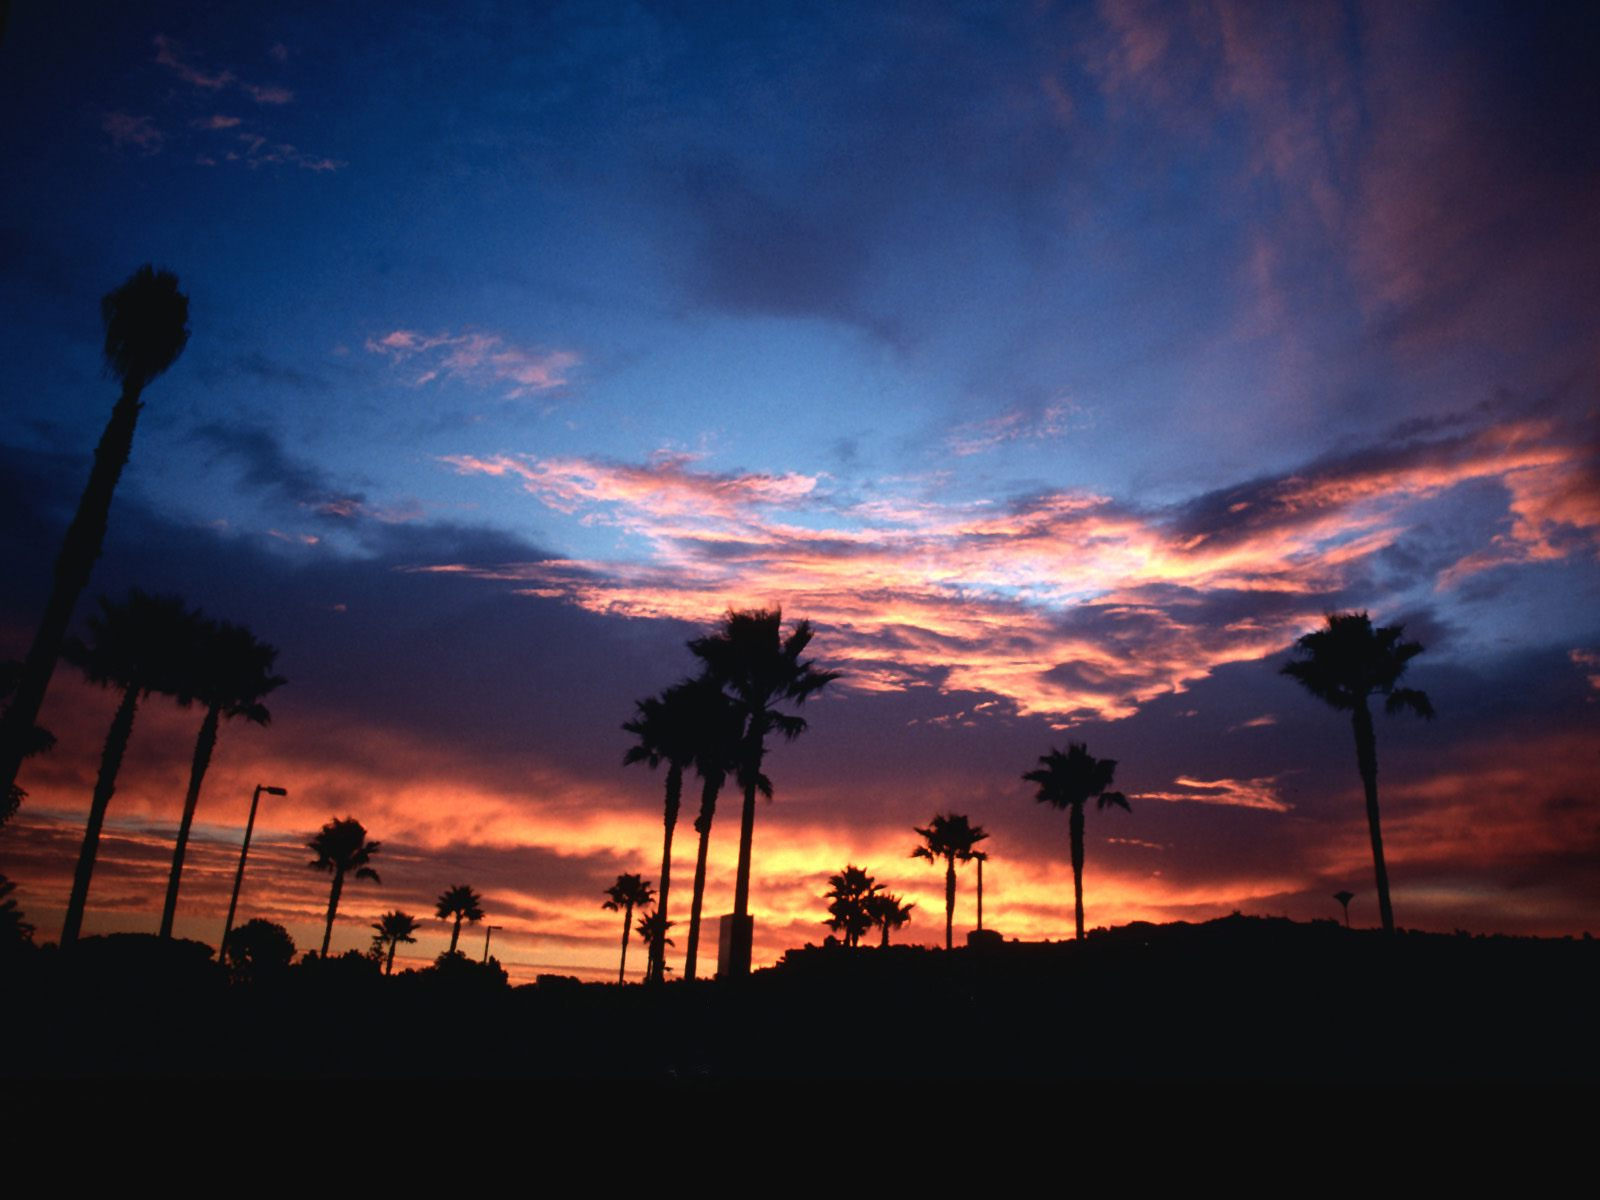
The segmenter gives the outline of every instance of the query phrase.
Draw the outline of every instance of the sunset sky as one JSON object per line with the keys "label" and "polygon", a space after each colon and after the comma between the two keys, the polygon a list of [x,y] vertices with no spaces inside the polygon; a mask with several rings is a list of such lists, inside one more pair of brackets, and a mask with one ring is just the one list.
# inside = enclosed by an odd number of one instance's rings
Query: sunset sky
{"label": "sunset sky", "polygon": [[[201,800],[177,932],[217,941],[251,787],[270,782],[238,918],[271,917],[315,949],[328,893],[303,844],[331,816],[355,815],[379,841],[382,884],[347,884],[333,948],[366,948],[369,922],[393,907],[425,917],[448,885],[476,887],[511,975],[614,973],[621,919],[599,905],[619,872],[659,875],[662,775],[622,764],[633,705],[695,669],[685,645],[731,607],[775,606],[815,623],[814,659],[844,676],[804,709],[810,732],[772,750],[754,838],[758,963],[824,935],[826,877],[853,862],[918,906],[897,941],[943,942],[943,871],[910,858],[914,826],[952,810],[989,829],[985,921],[1010,938],[1071,936],[1067,817],[1036,803],[1022,773],[1071,740],[1112,759],[1132,809],[1087,814],[1086,910],[1090,926],[1244,913],[1333,918],[1346,888],[1356,924],[1377,924],[1372,866],[1349,722],[1279,673],[1293,642],[1330,612],[1362,608],[1426,646],[1406,680],[1431,696],[1439,718],[1378,717],[1380,785],[1397,922],[1426,930],[1565,934],[1600,926],[1600,9],[1579,4],[1019,3],[693,5],[14,5],[0,52],[1,176],[0,658],[22,657],[116,386],[102,368],[99,298],[146,261],[175,271],[191,301],[189,349],[152,385],[81,620],[98,594],[172,592],[280,648],[271,726],[226,725]],[[0,835],[0,864],[42,942],[57,937],[113,696],[62,667],[41,715],[59,745],[23,768],[29,800]],[[155,930],[199,714],[155,697],[141,708],[96,868],[85,931]],[[706,911],[730,910],[739,803],[729,791],[718,810]],[[694,848],[692,797],[677,836],[672,967],[681,967]],[[397,962],[418,965],[445,948],[449,926],[433,919]],[[971,869],[958,886],[957,935],[974,922]]]}

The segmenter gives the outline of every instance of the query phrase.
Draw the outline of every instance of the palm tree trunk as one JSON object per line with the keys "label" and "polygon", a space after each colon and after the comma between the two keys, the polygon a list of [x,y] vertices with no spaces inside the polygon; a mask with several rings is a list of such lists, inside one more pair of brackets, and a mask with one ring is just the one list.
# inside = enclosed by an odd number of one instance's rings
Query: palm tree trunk
{"label": "palm tree trunk", "polygon": [[1364,698],[1352,713],[1357,751],[1358,765],[1364,786],[1368,823],[1375,868],[1376,883],[1381,919],[1385,933],[1393,935],[1395,928],[1390,898],[1388,877],[1383,851],[1377,791],[1377,773],[1375,749],[1375,734],[1370,713]]}
{"label": "palm tree trunk", "polygon": [[454,924],[451,941],[448,953],[453,956],[456,952],[458,943],[459,933],[464,915],[463,913],[458,912]]}
{"label": "palm tree trunk", "polygon": [[1069,828],[1071,847],[1071,858],[1074,878],[1075,898],[1075,919],[1076,939],[1081,940],[1084,936],[1083,886],[1082,881],[1084,854],[1083,838],[1084,830],[1083,804],[1073,804],[1069,816]]}
{"label": "palm tree trunk", "polygon": [[983,868],[984,860],[981,856],[977,862],[977,928],[980,934],[983,930]]}
{"label": "palm tree trunk", "polygon": [[102,547],[114,490],[129,456],[140,407],[140,388],[124,386],[95,452],[93,467],[75,516],[66,533],[55,566],[53,587],[33,642],[26,657],[14,695],[0,722],[0,796],[9,795],[17,776],[79,595],[87,584]]}
{"label": "palm tree trunk", "polygon": [[946,925],[946,947],[948,951],[953,948],[953,910],[955,898],[955,872],[953,856],[947,856],[947,869],[945,885],[947,918]]}
{"label": "palm tree trunk", "polygon": [[886,919],[882,924],[881,929],[881,947],[888,947],[890,943],[890,932],[889,923]]}
{"label": "palm tree trunk", "polygon": [[748,906],[756,795],[763,754],[761,739],[757,737],[752,748],[748,749],[743,782],[744,789],[734,909],[734,927],[729,963],[718,967],[721,973],[732,979],[748,976],[750,972],[752,949],[748,936],[753,932],[748,913]]}
{"label": "palm tree trunk", "polygon": [[631,919],[632,905],[628,903],[625,907],[624,927],[622,935],[621,950],[621,958],[619,968],[619,985],[625,983],[625,974],[626,954],[631,928]]}
{"label": "palm tree trunk", "polygon": [[208,768],[217,737],[220,709],[218,705],[212,703],[208,708],[197,739],[191,770],[191,774],[178,834],[160,928],[160,937],[164,939],[171,937],[187,844],[204,776]]}
{"label": "palm tree trunk", "polygon": [[697,957],[709,840],[718,794],[723,782],[722,777],[713,775],[703,781],[700,811],[694,823],[698,838],[698,845],[684,973],[684,979],[692,980],[696,978]]}
{"label": "palm tree trunk", "polygon": [[681,806],[682,782],[683,771],[680,765],[674,763],[669,766],[665,782],[664,843],[657,910],[661,917],[660,926],[651,941],[649,977],[656,982],[664,982],[665,972],[664,957],[671,868],[671,851],[675,827]]}
{"label": "palm tree trunk", "polygon": [[344,874],[342,870],[335,872],[330,891],[330,899],[326,917],[325,932],[321,950],[321,958],[326,959],[331,941],[331,933],[336,914],[338,903],[341,893]]}
{"label": "palm tree trunk", "polygon": [[398,939],[391,939],[386,960],[385,973],[386,976],[392,975],[392,967],[396,952],[398,943]]}
{"label": "palm tree trunk", "polygon": [[131,732],[137,707],[139,687],[131,683],[125,690],[106,737],[101,762],[60,942],[63,947],[74,943],[79,936],[103,821]]}

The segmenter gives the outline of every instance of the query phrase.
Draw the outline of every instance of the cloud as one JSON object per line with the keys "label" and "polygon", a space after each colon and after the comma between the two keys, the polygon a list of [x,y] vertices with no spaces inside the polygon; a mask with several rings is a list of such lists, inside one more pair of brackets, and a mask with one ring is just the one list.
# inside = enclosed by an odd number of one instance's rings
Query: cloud
{"label": "cloud", "polygon": [[157,154],[161,149],[166,138],[154,125],[151,118],[118,112],[108,112],[102,117],[101,128],[118,148],[129,147],[137,149],[148,155]]}
{"label": "cloud", "polygon": [[241,80],[228,68],[209,73],[193,65],[178,42],[164,35],[156,35],[153,40],[156,50],[155,61],[175,74],[179,79],[202,91],[217,92],[232,88],[243,92],[260,104],[279,105],[290,103],[294,97],[293,92],[283,87],[258,85]]}
{"label": "cloud", "polygon": [[1051,440],[1062,436],[1072,427],[1082,428],[1085,422],[1080,409],[1066,401],[1056,401],[1036,411],[1016,407],[996,417],[957,426],[947,439],[951,450],[959,456],[970,456],[1011,442]]}
{"label": "cloud", "polygon": [[582,361],[576,352],[568,350],[537,351],[508,342],[502,335],[471,331],[428,335],[402,329],[366,340],[365,349],[405,366],[414,386],[423,386],[445,375],[475,386],[509,385],[505,398],[519,398],[566,386],[570,370]]}
{"label": "cloud", "polygon": [[1224,779],[1210,781],[1179,777],[1173,780],[1173,786],[1183,790],[1175,791],[1147,791],[1135,793],[1130,799],[1211,804],[1258,809],[1274,812],[1288,812],[1293,807],[1281,800],[1275,776],[1248,780]]}
{"label": "cloud", "polygon": [[275,436],[259,426],[213,422],[201,426],[193,432],[197,438],[242,467],[241,483],[248,488],[270,494],[323,519],[345,521],[358,517],[383,517],[367,505],[365,494],[336,488],[319,468],[289,455]]}

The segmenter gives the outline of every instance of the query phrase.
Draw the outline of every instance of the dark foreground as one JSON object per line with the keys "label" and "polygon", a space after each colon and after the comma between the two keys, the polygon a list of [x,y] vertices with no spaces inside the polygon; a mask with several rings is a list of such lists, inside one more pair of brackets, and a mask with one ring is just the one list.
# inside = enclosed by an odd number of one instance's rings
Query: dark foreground
{"label": "dark foreground", "polygon": [[386,978],[355,957],[278,970],[252,981],[230,980],[202,946],[134,937],[88,939],[67,956],[48,949],[6,958],[0,1012],[6,1032],[0,1072],[9,1076],[136,1075],[617,1077],[676,1078],[894,1076],[1165,1080],[1301,1080],[1340,1082],[1600,1080],[1600,1041],[1594,1030],[1600,950],[1595,941],[1348,932],[1332,924],[1234,917],[1201,925],[1134,925],[1090,936],[1083,944],[1009,945],[954,951],[806,948],[740,986],[709,982],[621,988],[552,978],[511,990],[498,972],[471,964]]}

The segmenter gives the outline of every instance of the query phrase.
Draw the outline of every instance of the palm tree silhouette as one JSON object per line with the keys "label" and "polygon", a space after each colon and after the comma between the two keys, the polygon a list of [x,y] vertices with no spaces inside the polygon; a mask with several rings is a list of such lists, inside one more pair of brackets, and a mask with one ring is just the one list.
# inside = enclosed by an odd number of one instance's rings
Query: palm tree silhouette
{"label": "palm tree silhouette", "polygon": [[114,491],[130,452],[144,388],[174,363],[188,340],[188,299],[179,291],[176,276],[146,265],[101,300],[101,311],[106,330],[104,353],[109,370],[119,379],[121,392],[97,447],[90,476],[57,557],[51,594],[20,674],[14,697],[0,720],[0,796],[10,797],[22,760],[33,743],[35,723],[78,598],[88,582],[103,543]]}
{"label": "palm tree silhouette", "polygon": [[332,880],[321,957],[326,958],[331,938],[331,933],[345,877],[352,872],[357,879],[369,879],[375,883],[382,883],[377,873],[367,865],[381,849],[381,842],[367,842],[365,828],[352,817],[330,820],[306,846],[318,856],[307,866],[332,873]]}
{"label": "palm tree silhouette", "polygon": [[827,897],[831,902],[828,909],[831,918],[824,924],[840,934],[847,947],[857,947],[860,937],[875,923],[870,904],[873,897],[881,892],[881,886],[863,869],[848,865],[841,873],[830,876]]}
{"label": "palm tree silhouette", "polygon": [[871,923],[881,929],[881,946],[886,947],[890,944],[890,931],[908,923],[915,904],[904,904],[901,897],[879,890],[867,898],[866,907]]}
{"label": "palm tree silhouette", "polygon": [[475,923],[483,918],[484,912],[481,906],[481,897],[469,885],[457,885],[448,889],[439,896],[437,901],[436,916],[441,919],[448,920],[453,917],[454,923],[448,954],[456,954],[460,930],[463,920]]}
{"label": "palm tree silhouette", "polygon": [[1354,893],[1347,890],[1342,890],[1333,894],[1333,898],[1340,903],[1342,908],[1346,927],[1350,929],[1349,904],[1354,897]]}
{"label": "palm tree silhouette", "polygon": [[180,702],[197,699],[207,707],[195,745],[187,793],[176,842],[160,929],[161,938],[171,937],[187,844],[202,785],[216,743],[220,718],[242,718],[265,727],[272,719],[261,699],[286,681],[271,673],[277,652],[274,647],[257,641],[247,628],[231,624],[201,621],[191,646],[192,658],[185,686],[179,695]]}
{"label": "palm tree silhouette", "polygon": [[1089,799],[1096,798],[1099,810],[1114,805],[1131,812],[1131,807],[1123,793],[1110,790],[1117,764],[1116,760],[1092,758],[1083,743],[1070,743],[1066,754],[1052,748],[1048,754],[1039,758],[1040,767],[1024,774],[1021,778],[1038,784],[1037,801],[1068,810],[1071,857],[1074,879],[1076,939],[1084,937],[1083,892],[1082,881],[1084,854],[1084,808]]}
{"label": "palm tree silhouette", "polygon": [[[666,919],[666,914],[658,907],[656,910],[640,917],[637,926],[637,935],[650,946],[675,946],[675,941],[667,936],[667,932],[676,923]],[[663,960],[662,969],[665,969]]]}
{"label": "palm tree silhouette", "polygon": [[[666,762],[663,853],[657,911],[663,918],[652,927],[660,930],[664,939],[670,890],[672,841],[681,806],[683,772],[695,761],[698,737],[696,703],[689,682],[668,689],[660,696],[636,701],[636,716],[622,726],[625,731],[634,735],[638,741],[624,753],[624,766],[642,762],[653,769]],[[650,946],[648,978],[658,983],[664,978],[664,941]]]}
{"label": "palm tree silhouette", "polygon": [[[739,771],[743,719],[739,706],[725,694],[717,680],[708,674],[681,685],[686,701],[693,709],[691,722],[696,732],[694,766],[702,782],[700,809],[694,823],[698,840],[689,929],[683,977],[691,981],[696,978],[698,944],[700,935],[709,841],[718,797],[729,773]],[[756,776],[756,788],[769,798],[772,793],[771,783],[763,773]]]}
{"label": "palm tree silhouette", "polygon": [[384,914],[370,926],[374,930],[373,949],[382,954],[386,945],[385,975],[392,974],[392,967],[398,943],[412,944],[417,940],[414,935],[418,928],[417,919],[408,914],[395,910]]}
{"label": "palm tree silhouette", "polygon": [[1395,932],[1379,819],[1375,734],[1367,698],[1383,694],[1387,713],[1409,709],[1425,719],[1435,716],[1431,702],[1424,692],[1398,686],[1410,660],[1423,651],[1421,644],[1402,641],[1403,625],[1373,629],[1367,612],[1327,614],[1325,627],[1300,637],[1294,645],[1303,658],[1288,663],[1281,669],[1334,709],[1351,711],[1356,743],[1358,767],[1363,782],[1381,918],[1386,934]]}
{"label": "palm tree silhouette", "polygon": [[637,874],[620,874],[612,887],[606,890],[609,899],[602,903],[603,908],[613,911],[625,911],[621,947],[621,963],[619,967],[619,984],[625,982],[625,963],[633,911],[635,907],[643,908],[649,906],[653,900],[652,887]]}
{"label": "palm tree silhouette", "polygon": [[914,831],[924,839],[924,844],[915,848],[910,856],[933,861],[943,858],[946,864],[945,896],[946,904],[946,949],[953,949],[953,914],[956,884],[955,863],[969,861],[974,857],[976,844],[989,836],[980,826],[974,826],[964,814],[935,815],[928,828],[914,827]]}
{"label": "palm tree silhouette", "polygon": [[105,815],[133,726],[139,699],[159,690],[174,694],[196,618],[177,597],[152,597],[136,589],[121,603],[101,597],[99,613],[88,620],[88,640],[68,639],[63,648],[63,657],[79,667],[93,684],[121,688],[122,696],[105,738],[100,765],[61,936],[61,946],[72,944],[79,936]]}
{"label": "palm tree silhouette", "polygon": [[[14,661],[0,662],[0,700],[8,704],[16,689],[21,677],[22,664]],[[22,757],[26,758],[38,753],[46,752],[54,746],[55,738],[48,730],[36,725],[28,729]],[[5,792],[0,794],[0,826],[4,825],[16,811],[27,792],[13,782]],[[5,709],[0,706],[0,721],[3,721]]]}
{"label": "palm tree silhouette", "polygon": [[755,798],[760,786],[767,734],[775,730],[791,741],[807,729],[804,719],[784,712],[777,706],[788,703],[798,705],[840,676],[838,672],[820,670],[800,657],[814,636],[809,621],[798,621],[789,637],[783,638],[781,609],[727,612],[718,633],[691,640],[689,647],[737,706],[742,722],[739,774],[744,793],[734,907],[735,937],[725,974],[734,978],[749,975],[753,932],[748,909]]}

